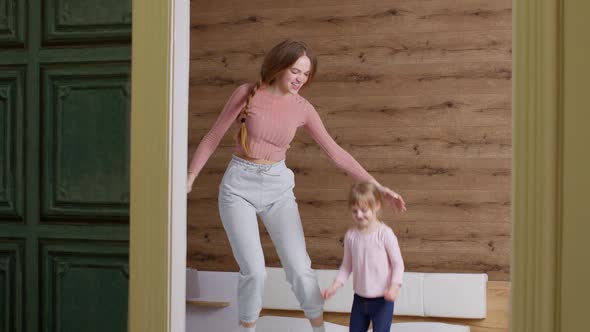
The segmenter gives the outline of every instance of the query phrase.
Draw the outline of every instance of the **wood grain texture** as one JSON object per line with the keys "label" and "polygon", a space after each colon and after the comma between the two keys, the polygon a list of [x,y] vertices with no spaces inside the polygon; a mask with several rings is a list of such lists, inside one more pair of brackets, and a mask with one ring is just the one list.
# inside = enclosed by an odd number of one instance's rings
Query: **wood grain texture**
{"label": "wood grain texture", "polygon": [[[339,127],[349,128],[359,125],[356,115],[363,114],[362,128],[382,128],[385,122],[390,126],[414,126],[442,127],[501,126],[510,128],[511,120],[511,97],[503,94],[491,94],[469,95],[462,94],[442,96],[430,95],[404,96],[368,96],[358,95],[353,98],[346,97],[318,96],[314,98],[314,107],[320,114],[329,131]],[[220,99],[224,100],[228,95],[219,93],[209,96],[198,96],[196,91],[190,95],[192,105],[195,105],[190,115],[189,129],[191,130],[191,144],[197,144],[201,137],[201,133],[192,132],[197,129],[208,130],[220,112]]]}
{"label": "wood grain texture", "polygon": [[[369,96],[399,96],[432,95],[452,95],[459,92],[463,94],[510,94],[511,64],[507,61],[499,62],[446,64],[442,65],[434,63],[424,64],[408,64],[394,65],[370,68],[355,68],[349,64],[338,64],[326,65],[317,76],[309,89],[302,94],[307,97],[313,102],[316,95],[329,95],[343,97],[354,95]],[[203,95],[212,95],[221,89],[227,97],[237,85],[251,81],[255,76],[250,69],[223,71],[205,69],[191,71],[189,83],[191,87],[198,87]]]}
{"label": "wood grain texture", "polygon": [[344,1],[337,5],[314,6],[312,10],[303,6],[287,8],[259,8],[247,10],[201,11],[194,7],[191,13],[191,30],[201,41],[273,38],[280,36],[323,36],[362,35],[381,31],[412,32],[469,31],[481,31],[505,29],[511,25],[511,0],[460,0],[458,1],[418,1],[414,2],[386,1],[369,4],[348,3]]}
{"label": "wood grain texture", "polygon": [[[312,46],[318,57],[319,65],[316,80],[301,92],[315,107],[332,137],[382,183],[401,193],[407,201],[409,211],[401,216],[385,210],[383,218],[397,233],[408,270],[424,272],[486,272],[493,281],[509,281],[512,138],[511,89],[512,79],[511,0],[406,0],[284,1],[256,0],[245,2],[234,0],[205,1],[193,0],[191,4],[191,47],[189,143],[189,157],[212,125],[232,91],[239,85],[256,80],[263,57],[274,44],[286,37],[303,39]],[[300,128],[287,155],[287,164],[296,174],[296,193],[310,257],[315,268],[338,268],[342,255],[342,237],[351,223],[345,200],[352,180],[335,167],[304,129]],[[218,185],[233,151],[236,128],[231,128],[197,179],[188,203],[188,265],[204,270],[238,271],[217,212]],[[268,266],[279,266],[279,261],[271,241],[261,222],[260,235]]]}

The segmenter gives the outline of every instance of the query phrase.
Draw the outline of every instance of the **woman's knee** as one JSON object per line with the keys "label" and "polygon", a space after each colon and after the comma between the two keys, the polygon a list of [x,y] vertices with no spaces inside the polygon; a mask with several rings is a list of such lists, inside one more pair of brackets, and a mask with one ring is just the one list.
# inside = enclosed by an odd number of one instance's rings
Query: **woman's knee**
{"label": "woman's knee", "polygon": [[240,271],[240,278],[245,280],[257,282],[255,283],[264,283],[264,280],[265,282],[267,276],[265,268],[257,268],[255,269],[251,269],[246,272],[242,271]]}
{"label": "woman's knee", "polygon": [[288,273],[286,269],[286,276],[289,282],[294,285],[297,284],[308,284],[309,282],[317,284],[317,277],[314,270],[309,266],[300,266],[302,267],[293,268],[288,271]]}

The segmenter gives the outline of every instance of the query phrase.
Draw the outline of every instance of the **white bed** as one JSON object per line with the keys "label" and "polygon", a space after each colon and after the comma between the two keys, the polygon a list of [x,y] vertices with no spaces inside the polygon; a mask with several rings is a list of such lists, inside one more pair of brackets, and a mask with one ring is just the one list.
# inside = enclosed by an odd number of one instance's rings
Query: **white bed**
{"label": "white bed", "polygon": [[[444,317],[453,318],[482,319],[486,317],[486,298],[487,274],[425,273],[405,272],[404,277],[404,283],[394,309],[394,316]],[[264,309],[293,310],[300,310],[299,305],[285,280],[283,268],[267,268],[267,277],[263,305]],[[257,322],[257,332],[298,332],[310,330],[308,319],[298,318],[270,316],[262,316]],[[470,332],[469,326],[427,322],[413,322],[409,323],[392,323],[391,332]],[[352,277],[333,297],[327,301],[324,307],[325,312],[339,312],[350,313],[353,295],[352,284]],[[337,272],[336,270],[316,270],[321,288],[327,288],[332,282]],[[349,327],[326,322],[326,332],[347,332]]]}

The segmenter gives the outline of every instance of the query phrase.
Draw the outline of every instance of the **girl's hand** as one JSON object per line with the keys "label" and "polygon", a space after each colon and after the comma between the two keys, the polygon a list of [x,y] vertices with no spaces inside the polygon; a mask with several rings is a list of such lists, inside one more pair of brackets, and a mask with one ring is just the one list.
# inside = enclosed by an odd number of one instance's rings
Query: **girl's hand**
{"label": "girl's hand", "polygon": [[330,287],[330,288],[322,290],[322,296],[324,300],[330,299],[336,292],[336,288],[332,287]]}
{"label": "girl's hand", "polygon": [[396,212],[402,213],[406,211],[405,201],[403,199],[399,194],[388,188],[380,184],[375,180],[374,183],[382,194],[384,199],[386,203],[393,207]]}
{"label": "girl's hand", "polygon": [[384,293],[384,296],[385,300],[390,301],[394,301],[397,299],[399,291],[399,284],[395,283]]}

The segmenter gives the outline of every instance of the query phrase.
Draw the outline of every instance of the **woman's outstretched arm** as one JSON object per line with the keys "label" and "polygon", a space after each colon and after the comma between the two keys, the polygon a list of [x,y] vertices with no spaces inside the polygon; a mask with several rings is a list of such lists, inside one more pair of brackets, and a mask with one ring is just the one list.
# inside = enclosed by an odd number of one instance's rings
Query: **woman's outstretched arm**
{"label": "woman's outstretched arm", "polygon": [[204,166],[219,144],[221,140],[227,131],[235,121],[245,103],[246,97],[250,90],[250,84],[243,84],[236,89],[230,97],[213,125],[209,131],[202,139],[193,155],[188,168],[187,192],[190,192],[194,181]]}
{"label": "woman's outstretched arm", "polygon": [[374,183],[383,195],[386,202],[399,212],[404,212],[406,209],[404,200],[401,196],[392,190],[382,185],[365,170],[350,154],[337,144],[327,131],[316,110],[308,101],[305,106],[306,120],[304,127],[308,132],[312,138],[316,141],[337,167],[352,177],[357,181],[362,182],[370,182]]}

